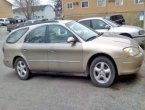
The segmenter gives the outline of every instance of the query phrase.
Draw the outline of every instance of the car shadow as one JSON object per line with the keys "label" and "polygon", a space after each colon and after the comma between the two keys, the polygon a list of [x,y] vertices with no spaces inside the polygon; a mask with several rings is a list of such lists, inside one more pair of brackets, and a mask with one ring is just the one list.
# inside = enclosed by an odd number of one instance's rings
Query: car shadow
{"label": "car shadow", "polygon": [[139,82],[137,81],[139,81],[141,76],[138,74],[132,74],[130,75],[126,75],[118,76],[118,77],[115,82],[110,88],[114,90],[121,90],[119,89],[123,88],[130,86],[133,86]]}
{"label": "car shadow", "polygon": [[[93,87],[93,83],[92,85],[90,77],[83,76],[79,74],[70,74],[66,73],[68,74],[60,73],[42,73],[38,72],[40,73],[33,73],[31,79],[29,80],[34,79],[50,80],[49,81],[53,80],[64,81],[79,83],[84,83],[90,86],[91,84]],[[132,86],[136,84],[137,82],[138,84],[138,82],[142,76],[139,74],[135,74],[131,75],[127,75],[119,76],[114,83],[110,88],[110,89],[115,90],[119,90],[123,88],[126,88],[128,86]],[[7,78],[10,77],[8,78],[18,79],[16,74],[14,70],[13,72],[11,72],[7,74]]]}
{"label": "car shadow", "polygon": [[61,81],[59,80],[69,81],[73,82],[73,81],[77,82],[90,83],[91,85],[91,81],[90,78],[87,77],[80,74],[73,74],[69,73],[71,74],[65,73],[33,73],[31,78],[39,78],[53,80],[57,80]]}

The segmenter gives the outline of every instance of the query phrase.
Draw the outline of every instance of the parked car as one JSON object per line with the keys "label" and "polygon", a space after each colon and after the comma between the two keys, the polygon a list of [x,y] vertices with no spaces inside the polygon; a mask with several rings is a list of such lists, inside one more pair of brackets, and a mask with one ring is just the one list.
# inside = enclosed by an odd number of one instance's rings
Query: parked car
{"label": "parked car", "polygon": [[39,71],[46,72],[54,72],[65,73],[69,74],[72,73],[81,74],[85,76],[90,75],[91,79],[95,86],[103,87],[107,87],[111,86],[117,76],[120,75],[132,74],[137,73],[141,66],[143,61],[143,51],[137,43],[133,40],[119,35],[107,34],[102,34],[98,33],[75,21],[67,20],[60,20],[56,21],[23,27],[15,30],[8,35],[8,37],[4,43],[3,48],[4,60],[4,64],[9,67],[14,68],[19,78],[23,80],[27,80],[31,74]]}
{"label": "parked car", "polygon": [[31,25],[41,23],[43,21],[39,19],[33,20],[28,20],[24,22],[23,21],[25,20],[20,19],[16,21],[18,22],[15,24],[11,24],[7,25],[7,31],[11,32],[12,30],[22,27]]}
{"label": "parked car", "polygon": [[8,19],[6,18],[0,18],[0,24],[1,26],[5,26],[10,23]]}
{"label": "parked car", "polygon": [[10,23],[10,24],[14,24],[17,23],[17,20],[13,18],[8,18],[8,19]]}
{"label": "parked car", "polygon": [[116,15],[109,15],[105,17],[105,18],[115,22],[116,23],[121,25],[125,25],[125,20],[123,16],[124,15],[118,14],[114,14]]}
{"label": "parked car", "polygon": [[27,20],[24,24],[24,26],[30,26],[28,25],[38,24],[42,22],[42,19],[36,19],[34,20]]}
{"label": "parked car", "polygon": [[79,20],[80,23],[90,27],[91,28],[99,32],[115,33],[121,35],[123,35],[127,37],[131,38],[135,40],[141,45],[142,45],[142,44],[145,39],[145,30],[139,27],[127,25],[120,25],[113,22],[103,17],[91,17],[93,18],[88,18]]}

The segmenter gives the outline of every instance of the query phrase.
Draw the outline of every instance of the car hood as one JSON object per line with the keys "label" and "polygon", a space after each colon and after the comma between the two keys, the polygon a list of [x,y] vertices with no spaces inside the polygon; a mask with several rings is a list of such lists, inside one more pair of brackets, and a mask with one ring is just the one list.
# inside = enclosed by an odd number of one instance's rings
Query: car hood
{"label": "car hood", "polygon": [[119,46],[124,47],[122,46],[126,47],[131,46],[138,47],[138,43],[134,40],[130,38],[120,35],[112,33],[104,33],[103,35],[91,41],[94,42],[100,43],[104,45],[109,45],[107,44],[115,46]]}
{"label": "car hood", "polygon": [[144,30],[142,28],[134,26],[126,25],[120,25],[122,26],[112,28],[112,30],[110,31],[114,32],[112,31],[117,31],[117,30],[121,32],[127,32],[125,31],[130,32],[138,32],[140,30]]}

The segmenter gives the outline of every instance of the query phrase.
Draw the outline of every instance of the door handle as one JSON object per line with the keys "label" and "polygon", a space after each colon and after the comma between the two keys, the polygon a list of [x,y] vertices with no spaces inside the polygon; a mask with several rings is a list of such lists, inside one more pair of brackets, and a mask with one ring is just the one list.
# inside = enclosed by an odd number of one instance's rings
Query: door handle
{"label": "door handle", "polygon": [[27,51],[27,49],[23,49],[23,51]]}
{"label": "door handle", "polygon": [[48,52],[53,53],[55,53],[55,51],[50,49],[49,51],[48,49]]}

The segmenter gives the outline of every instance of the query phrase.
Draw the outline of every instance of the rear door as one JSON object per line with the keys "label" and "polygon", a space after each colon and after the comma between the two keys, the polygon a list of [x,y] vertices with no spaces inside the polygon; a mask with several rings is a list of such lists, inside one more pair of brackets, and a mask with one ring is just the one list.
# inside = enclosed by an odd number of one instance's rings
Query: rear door
{"label": "rear door", "polygon": [[46,42],[45,44],[46,30],[47,26],[41,26],[35,29],[31,32],[30,33],[25,39],[24,43],[22,47],[22,51],[24,56],[27,60],[30,68],[32,70],[47,71],[48,69],[48,61],[47,63],[48,55],[48,48]]}

